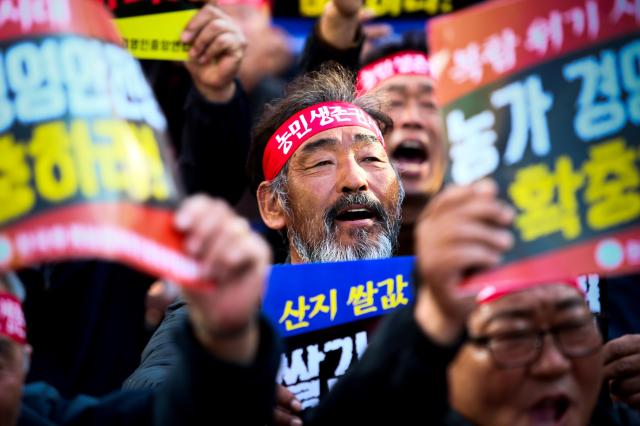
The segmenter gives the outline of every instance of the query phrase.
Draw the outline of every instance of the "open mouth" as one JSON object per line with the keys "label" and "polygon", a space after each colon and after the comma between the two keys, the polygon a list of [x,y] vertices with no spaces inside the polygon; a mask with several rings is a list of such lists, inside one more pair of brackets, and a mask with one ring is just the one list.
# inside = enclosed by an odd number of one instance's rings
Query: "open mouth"
{"label": "open mouth", "polygon": [[336,215],[335,220],[347,222],[352,222],[370,219],[373,220],[377,217],[373,212],[368,209],[364,207],[358,206],[351,206],[342,210]]}
{"label": "open mouth", "polygon": [[426,162],[429,158],[429,152],[427,146],[418,140],[405,140],[396,147],[392,154],[392,158],[397,161],[419,164]]}
{"label": "open mouth", "polygon": [[570,406],[570,402],[568,398],[564,396],[560,396],[556,397],[548,397],[541,400],[529,409],[529,415],[533,425],[540,426],[553,426],[560,425],[565,417]]}

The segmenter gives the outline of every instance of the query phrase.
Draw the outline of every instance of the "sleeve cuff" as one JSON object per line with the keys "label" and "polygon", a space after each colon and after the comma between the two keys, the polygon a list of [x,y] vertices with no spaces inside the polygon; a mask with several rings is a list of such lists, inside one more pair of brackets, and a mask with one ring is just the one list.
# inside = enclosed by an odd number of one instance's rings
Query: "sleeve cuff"
{"label": "sleeve cuff", "polygon": [[207,116],[212,113],[218,113],[222,109],[226,109],[231,105],[239,103],[246,96],[241,84],[238,79],[235,79],[236,90],[232,98],[226,102],[212,102],[205,98],[196,88],[193,84],[192,84],[186,99],[184,109],[191,114],[196,114],[199,116]]}

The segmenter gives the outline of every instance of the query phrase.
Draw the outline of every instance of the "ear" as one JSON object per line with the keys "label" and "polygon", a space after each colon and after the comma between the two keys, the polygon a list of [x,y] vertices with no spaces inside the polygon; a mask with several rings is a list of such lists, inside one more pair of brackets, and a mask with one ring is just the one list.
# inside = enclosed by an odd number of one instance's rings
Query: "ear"
{"label": "ear", "polygon": [[284,229],[286,225],[286,216],[282,205],[276,194],[272,192],[269,183],[263,180],[260,184],[257,190],[257,198],[260,214],[264,223],[271,229],[277,230],[279,231]]}

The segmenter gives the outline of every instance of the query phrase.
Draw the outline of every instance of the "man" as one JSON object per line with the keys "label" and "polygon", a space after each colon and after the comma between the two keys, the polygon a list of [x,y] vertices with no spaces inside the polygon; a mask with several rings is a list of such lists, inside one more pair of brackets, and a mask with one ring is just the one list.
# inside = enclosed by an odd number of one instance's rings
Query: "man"
{"label": "man", "polygon": [[53,424],[68,425],[126,424],[131,425],[166,425],[215,423],[264,424],[270,419],[274,397],[274,382],[279,360],[279,352],[275,334],[264,320],[258,321],[258,312],[270,261],[268,246],[258,235],[250,231],[247,222],[233,213],[226,204],[201,197],[195,197],[186,201],[176,215],[175,227],[186,235],[186,249],[200,264],[203,279],[212,282],[211,286],[195,289],[183,288],[183,296],[189,303],[189,321],[184,321],[175,332],[180,354],[165,385],[156,391],[119,391],[99,399],[87,396],[63,399],[54,388],[44,383],[31,383],[23,388],[30,352],[26,339],[26,330],[20,302],[0,285],[0,426]]}
{"label": "man", "polygon": [[431,73],[426,44],[426,35],[422,32],[410,32],[403,35],[403,41],[383,44],[370,50],[360,61],[364,40],[361,22],[364,13],[362,0],[333,0],[327,4],[306,44],[302,62],[306,70],[318,69],[322,63],[335,60],[357,72],[357,87],[359,93],[373,92],[383,99],[383,110],[393,121],[394,125],[385,135],[387,153],[400,175],[406,194],[403,206],[401,229],[398,254],[414,254],[413,230],[417,217],[433,194],[441,189],[446,163],[446,151],[443,126],[438,105],[435,100],[434,87],[435,81]]}
{"label": "man", "polygon": [[285,98],[268,109],[256,126],[248,160],[248,171],[252,186],[256,191],[261,216],[267,227],[285,232],[289,247],[289,261],[295,263],[384,258],[392,255],[398,232],[401,205],[404,192],[386,153],[383,133],[390,123],[387,117],[376,108],[376,99],[368,96],[356,97],[349,75],[338,67],[327,67],[318,72],[300,77],[289,87]]}
{"label": "man", "polygon": [[478,299],[478,305],[467,320],[469,337],[450,366],[450,391],[452,407],[463,417],[476,424],[507,425],[550,424],[562,423],[580,425],[588,424],[598,396],[603,376],[602,340],[594,318],[584,300],[584,295],[576,282],[569,281],[529,288],[525,286],[485,292]]}

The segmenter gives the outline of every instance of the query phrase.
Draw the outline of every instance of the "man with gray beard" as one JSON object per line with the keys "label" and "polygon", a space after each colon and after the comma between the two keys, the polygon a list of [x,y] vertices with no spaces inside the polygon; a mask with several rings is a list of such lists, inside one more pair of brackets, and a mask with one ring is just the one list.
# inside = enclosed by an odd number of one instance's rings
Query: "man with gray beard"
{"label": "man with gray beard", "polygon": [[[356,97],[353,75],[335,64],[295,79],[289,86],[284,98],[267,107],[255,129],[248,159],[248,173],[257,197],[262,220],[269,228],[282,232],[289,244],[288,261],[294,263],[323,262],[391,257],[396,246],[401,220],[401,209],[404,193],[401,182],[386,153],[383,135],[393,124],[379,108],[379,101],[371,95]],[[141,366],[123,383],[126,389],[155,388],[164,381],[177,353],[170,340],[173,330],[187,313],[185,304],[180,301],[170,306],[165,318],[143,352]],[[276,417],[288,410],[299,412],[299,405],[284,387],[278,386],[279,407],[276,411]]]}
{"label": "man with gray beard", "polygon": [[386,153],[382,135],[391,125],[390,119],[380,111],[378,100],[370,96],[356,97],[352,76],[339,66],[331,66],[299,78],[290,85],[285,97],[267,109],[255,128],[248,161],[248,171],[252,185],[256,192],[261,216],[267,227],[283,233],[289,245],[288,262],[297,263],[386,258],[391,256],[396,245],[400,222],[401,206],[404,194],[399,178]]}

